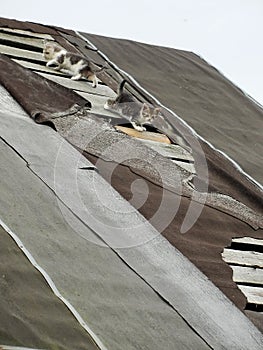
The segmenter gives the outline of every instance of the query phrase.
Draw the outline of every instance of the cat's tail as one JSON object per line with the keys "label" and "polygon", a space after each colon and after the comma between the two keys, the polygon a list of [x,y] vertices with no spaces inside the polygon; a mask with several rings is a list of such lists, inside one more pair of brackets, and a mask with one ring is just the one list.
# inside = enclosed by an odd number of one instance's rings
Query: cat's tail
{"label": "cat's tail", "polygon": [[107,61],[103,66],[97,69],[93,70],[94,73],[98,73],[104,71],[105,69],[109,69],[109,64],[108,66]]}
{"label": "cat's tail", "polygon": [[117,90],[118,95],[122,94],[124,87],[124,86],[127,81],[124,79],[120,84],[118,88],[118,92]]}

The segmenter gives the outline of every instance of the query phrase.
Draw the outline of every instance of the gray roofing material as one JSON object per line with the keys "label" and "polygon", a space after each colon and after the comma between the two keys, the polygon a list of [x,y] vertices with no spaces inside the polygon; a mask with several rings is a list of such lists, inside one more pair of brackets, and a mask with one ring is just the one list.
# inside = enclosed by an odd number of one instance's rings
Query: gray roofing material
{"label": "gray roofing material", "polygon": [[[42,349],[51,349],[55,348],[64,349],[85,349],[88,345],[89,349],[99,350],[87,333],[76,320],[62,302],[57,298],[49,287],[44,279],[27,259],[9,235],[0,227],[0,294],[1,298],[0,307],[1,320],[0,321],[0,341],[12,345],[25,345]],[[31,236],[29,230],[27,235]],[[1,197],[5,194],[1,192]]]}
{"label": "gray roofing material", "polygon": [[[151,174],[153,168],[160,173],[162,178],[158,181],[174,188],[179,188],[179,193],[185,194],[189,196],[193,195],[196,201],[210,205],[233,215],[250,224],[253,228],[263,227],[263,220],[261,216],[234,200],[231,201],[227,196],[222,196],[198,193],[193,192],[191,187],[184,186],[185,181],[192,178],[192,174],[177,166],[162,160],[161,156],[145,147],[133,141],[128,138],[117,133],[115,131],[103,133],[103,124],[92,123],[89,117],[85,120],[82,114],[77,115],[76,111],[82,107],[91,107],[91,103],[82,98],[71,90],[66,90],[63,86],[55,84],[51,81],[49,85],[45,80],[34,73],[25,69],[2,55],[0,62],[5,70],[0,79],[5,87],[9,90],[37,122],[47,122],[52,121],[58,131],[78,148],[90,151],[91,148],[95,154],[103,158],[106,156],[101,152],[111,153],[111,159],[117,162],[123,162],[122,157],[128,158],[135,148],[137,155],[137,159],[147,159],[147,163],[151,165],[148,171],[151,180],[158,178],[159,174]],[[134,161],[129,161],[129,165],[136,169],[143,170],[144,174],[148,174],[146,164],[141,164],[138,160]],[[102,87],[101,94],[111,94],[110,89]],[[11,75],[15,69],[19,74],[19,79]],[[34,96],[35,92],[41,89],[42,94]],[[130,148],[130,154],[126,151]],[[22,86],[22,81],[26,81]],[[169,169],[167,174],[165,169]],[[121,153],[124,149],[125,154]],[[79,84],[88,84],[83,82]],[[67,80],[66,78],[59,78]],[[51,89],[53,92],[51,96]]]}
{"label": "gray roofing material", "polygon": [[[24,149],[27,154],[31,152],[31,157],[24,155],[20,157],[5,143],[1,142],[1,164],[9,163],[3,172],[1,184],[1,216],[6,224],[16,232],[26,247],[40,264],[48,273],[61,293],[75,306],[83,318],[99,336],[107,347],[111,349],[130,349],[139,348],[145,344],[153,349],[165,348],[174,349],[175,343],[179,350],[193,347],[200,349],[209,348],[191,329],[183,319],[163,301],[157,295],[150,287],[120,260],[114,252],[106,247],[91,230],[76,217],[61,201],[50,188],[53,178],[45,173],[43,177],[34,175],[30,168],[39,168],[40,174],[44,169],[43,154],[39,154],[37,149],[43,149],[39,141],[46,143],[46,147],[50,147],[53,143],[60,145],[63,140],[59,139],[55,133],[48,129],[43,133],[43,128],[21,120],[17,124],[21,131],[21,124],[25,124],[22,139],[28,134],[32,135],[32,129],[39,130],[29,141]],[[59,156],[63,158],[62,165],[71,169],[72,162],[68,161],[68,153]],[[88,186],[93,186],[88,171],[82,170]],[[74,186],[74,180],[69,172],[70,181],[62,184],[66,191],[69,185]],[[56,157],[57,149],[53,147],[54,158],[47,153],[48,162]],[[25,140],[20,140],[20,153],[23,148]],[[6,115],[10,122],[14,121],[14,116]],[[48,187],[44,182],[49,178],[51,182]],[[19,180],[15,173],[19,167]],[[24,162],[28,159],[29,168]],[[102,212],[97,211],[103,220]],[[75,150],[77,159],[80,154]],[[16,216],[21,217],[18,223]],[[74,246],[75,254],[71,254]],[[20,197],[16,198],[19,191]]]}
{"label": "gray roofing material", "polygon": [[[161,348],[174,349],[175,342],[179,349],[193,347],[202,349],[206,348],[205,343],[193,333],[177,312],[201,335],[212,348],[230,347],[240,349],[245,349],[253,344],[254,349],[260,349],[260,345],[263,340],[258,332],[240,312],[180,253],[163,238],[119,196],[93,171],[78,170],[75,165],[81,156],[71,146],[61,139],[50,129],[34,124],[28,120],[17,118],[13,115],[1,114],[1,122],[8,134],[3,131],[2,136],[7,144],[1,143],[2,165],[8,161],[9,166],[4,170],[1,189],[2,196],[1,215],[5,223],[15,231],[37,261],[48,273],[61,293],[75,306],[83,318],[99,336],[106,346],[117,348],[118,344],[128,350],[146,342],[152,348]],[[152,320],[156,323],[158,316],[158,335],[155,331],[149,338],[147,328],[152,312],[160,310]],[[23,187],[23,196],[16,200],[16,207],[11,207],[17,193]],[[98,236],[108,243],[121,258],[99,241]],[[77,174],[79,192],[76,196],[74,171]],[[173,306],[174,310],[160,299],[153,289]],[[19,166],[19,182],[14,171]],[[48,154],[43,153],[45,143],[49,150]],[[166,272],[167,265],[177,268]],[[113,318],[115,326],[109,321],[110,314]],[[103,193],[103,203],[97,198]],[[72,255],[72,244],[77,254]],[[28,235],[28,226],[34,234]],[[16,216],[24,219],[17,223]],[[122,293],[114,293],[117,283],[117,289]],[[85,204],[78,201],[80,195]],[[31,134],[30,140],[24,135]],[[74,227],[76,219],[78,231]],[[39,205],[35,208],[36,198]],[[16,215],[9,215],[15,210]],[[6,145],[12,145],[13,150]],[[115,246],[121,244],[121,249]],[[134,236],[138,231],[139,237]],[[240,327],[243,331],[241,337]]]}
{"label": "gray roofing material", "polygon": [[[218,276],[220,276],[221,271],[217,270],[210,265],[212,260],[215,265],[214,255],[210,254],[209,250],[206,251],[206,255],[211,258],[213,255],[213,258],[208,264],[201,264],[201,260],[205,257],[201,257],[204,251],[204,244],[200,250],[200,242],[197,236],[202,234],[204,239],[202,242],[203,245],[205,241],[209,248],[210,241],[214,246],[216,238],[221,241],[219,246],[225,246],[229,241],[229,237],[233,236],[233,228],[235,227],[236,231],[241,235],[254,233],[246,225],[242,225],[239,221],[234,220],[224,214],[217,213],[214,211],[208,210],[206,207],[202,216],[192,232],[189,232],[189,235],[178,235],[180,225],[182,221],[181,219],[184,215],[186,209],[180,211],[177,216],[173,224],[164,234],[168,237],[171,242],[177,246],[193,261],[213,280],[218,286]],[[39,106],[39,111],[43,111],[45,113],[39,114],[44,118],[41,120],[45,120],[55,118],[53,122],[64,136],[67,137],[67,134],[74,137],[77,139],[78,134],[81,130],[80,128],[76,134],[72,133],[72,125],[70,126],[70,123],[74,117],[78,118],[81,113],[81,108],[72,103],[76,102],[75,95],[72,95],[72,99],[68,109],[63,108],[62,110],[59,104],[54,106],[53,110],[48,109],[48,103],[41,105],[41,99],[39,100],[36,94],[34,101]],[[60,181],[54,183],[54,179],[52,177],[52,164],[54,161],[54,157],[47,160],[45,157],[46,148],[44,147],[45,141],[39,136],[39,141],[40,143],[38,149],[39,154],[41,154],[41,159],[46,159],[44,164],[42,165],[38,162],[28,162],[28,166],[45,180],[49,182],[50,186],[58,192],[61,196],[65,195],[64,199],[69,201],[72,206],[75,202],[70,197],[70,190],[64,190],[70,186],[62,186],[54,187],[55,184],[59,185]],[[131,179],[143,179],[139,176],[132,176],[136,174],[131,172],[127,166],[118,166],[114,168],[114,172],[112,177],[110,180],[117,189],[125,196],[129,192]],[[150,187],[149,197],[146,202],[140,210],[145,216],[147,218],[152,215],[150,213],[154,212],[156,206],[159,202],[158,195],[158,185],[157,188],[154,184],[148,183]],[[10,134],[8,124],[4,124],[6,125],[5,132],[4,130],[6,139],[9,139],[10,144],[14,144],[17,150],[25,152],[26,158],[32,156],[30,152],[26,151],[27,147],[23,148],[23,143],[24,141],[20,144],[19,140],[21,136],[14,130],[13,136]],[[79,172],[79,179],[80,183],[85,184],[86,178],[89,173],[94,173],[94,171],[87,169],[93,169],[92,165],[82,160],[78,167],[83,170]],[[91,155],[85,154],[90,157],[91,160],[96,162],[96,166],[99,165],[99,169],[103,175],[107,178],[107,170],[112,171],[112,166],[109,161],[105,162],[101,158],[99,162]],[[103,130],[102,125],[106,126],[108,124],[102,123],[98,123],[97,116],[89,114],[89,108],[85,108],[86,113],[85,118],[79,118],[85,122],[89,121],[89,125],[96,125],[101,127],[101,131]],[[221,289],[225,291],[226,294],[230,296],[236,303],[240,305],[240,299],[237,303],[235,299],[238,294],[226,290],[226,285],[229,281],[227,282],[226,278],[226,274],[222,274],[221,279],[219,284],[224,285]],[[62,161],[67,154],[66,158],[70,159],[70,163],[76,164],[79,159],[78,156],[73,156],[70,148],[66,147],[64,152],[62,152]],[[248,198],[252,199],[253,206],[257,211],[260,207],[255,200],[255,196],[251,196],[252,191],[248,191],[249,195],[245,194],[245,203],[249,203]],[[67,169],[61,163],[61,168],[57,166],[57,174],[62,181],[62,182],[67,180],[63,179],[63,175],[67,173]],[[100,144],[95,142],[93,146],[96,146],[86,149],[97,156],[98,147]],[[118,140],[118,136],[114,137],[113,130],[108,126],[106,131],[108,132],[108,136],[112,136],[114,140]],[[224,226],[220,227],[219,231],[215,231],[216,223],[220,221],[225,222]],[[101,132],[101,145],[103,145],[103,138],[105,142],[111,138],[106,138],[106,133]],[[202,231],[204,227],[209,230],[213,231],[212,237],[208,237],[210,232],[204,235]],[[34,109],[31,108],[30,103],[27,109],[31,116],[35,117]],[[76,178],[76,174],[72,172],[72,178],[68,177],[67,183],[70,184],[72,179]],[[102,197],[105,201],[110,192],[106,191],[102,193]],[[195,245],[195,253],[185,246],[185,242],[186,244],[191,246]],[[222,189],[222,179],[217,175],[219,180],[218,184],[218,188]],[[68,122],[64,123],[65,128],[63,130],[63,119],[63,115],[67,117],[67,121]],[[105,217],[105,213],[101,216],[99,215],[103,223],[105,224]],[[169,295],[167,290],[161,290],[166,296],[167,299]],[[135,195],[135,207],[140,207]],[[189,204],[187,199],[183,198],[181,199],[185,206],[186,202]],[[61,91],[59,87],[54,85],[52,88],[58,90],[57,92]],[[131,142],[130,146],[134,146],[136,148],[137,142]],[[209,334],[204,335],[210,339],[213,338],[213,335]],[[126,220],[120,220],[117,224],[124,224]],[[79,43],[79,39],[71,35],[71,39],[77,40]],[[151,266],[150,264],[150,268],[147,272],[149,278],[150,276]],[[111,200],[107,200],[107,204],[111,207]],[[129,258],[131,264],[133,263],[133,259],[131,255]],[[222,270],[226,271],[224,264],[221,264]],[[20,95],[20,103],[22,102],[24,96]],[[110,242],[116,246],[116,241],[113,240]],[[242,196],[240,197],[239,191],[236,191],[240,198],[242,202]],[[187,311],[182,309],[181,309],[182,315]],[[79,212],[84,216],[88,213],[83,212]],[[17,123],[21,126],[21,130],[25,131],[21,124]],[[175,167],[176,173],[181,171],[178,171],[178,167]],[[115,220],[110,219],[111,224],[113,224]],[[124,137],[120,136],[119,139],[120,140],[124,139]],[[81,141],[81,147],[83,150],[83,142]],[[114,196],[114,201],[116,201],[118,197]],[[106,238],[113,238],[111,234]],[[85,105],[86,102],[82,101],[80,103]],[[170,203],[168,202],[168,207],[171,207]],[[68,114],[68,112],[73,112],[73,114]],[[213,174],[213,184],[215,177]],[[219,259],[222,263],[222,259],[218,258],[217,262]],[[80,197],[84,200],[85,196]],[[140,271],[141,266],[137,267]],[[97,54],[94,50],[94,56]],[[75,109],[73,109],[77,107],[77,114]],[[80,126],[84,124],[82,124],[76,123]],[[106,224],[108,222],[109,218],[106,220]],[[139,231],[137,237],[141,234]],[[173,236],[176,235],[176,239],[175,240]],[[192,322],[195,322],[193,316]],[[100,224],[95,227],[99,228]],[[127,244],[126,240],[122,241]],[[198,229],[200,225],[200,233]],[[202,253],[199,258],[200,251]],[[99,189],[102,183],[100,182]],[[129,241],[134,243],[134,240]],[[159,286],[158,289],[164,286]],[[188,314],[187,318],[188,317],[192,318]],[[15,84],[14,85],[14,89],[16,89]],[[230,186],[227,188],[231,190]],[[132,167],[129,168],[133,171]],[[212,275],[216,272],[215,276]],[[90,146],[93,144],[87,144]],[[179,307],[183,307],[180,304]],[[27,76],[30,77],[29,73]],[[154,199],[152,202],[152,197]],[[152,252],[155,251],[151,249]],[[158,159],[161,161],[161,158]],[[97,176],[94,177],[97,179]],[[98,215],[99,211],[96,214]],[[260,235],[260,232],[257,233]],[[228,277],[231,279],[231,276]],[[37,77],[35,81],[37,81]],[[143,257],[145,253],[144,251]],[[210,172],[211,174],[211,167]],[[178,204],[178,197],[177,202]]]}

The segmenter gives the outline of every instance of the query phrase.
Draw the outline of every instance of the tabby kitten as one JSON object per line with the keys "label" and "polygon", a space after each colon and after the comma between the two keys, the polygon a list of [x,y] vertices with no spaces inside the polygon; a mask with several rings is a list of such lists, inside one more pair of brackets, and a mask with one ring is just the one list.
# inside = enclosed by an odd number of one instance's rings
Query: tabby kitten
{"label": "tabby kitten", "polygon": [[[48,61],[46,65],[48,66],[57,65],[54,69],[58,70],[62,70],[66,72],[71,75],[72,75],[71,80],[78,80],[83,77],[88,79],[92,81],[92,87],[96,88],[98,84],[98,80],[95,73],[99,72],[106,68],[105,66],[99,69],[95,70],[95,64],[87,59],[86,57],[72,53],[67,51],[62,47],[54,42],[46,41],[44,43],[43,54],[44,58]],[[91,67],[94,66],[94,68]]]}
{"label": "tabby kitten", "polygon": [[103,108],[111,111],[116,112],[125,118],[129,120],[134,128],[139,131],[144,131],[147,129],[143,125],[150,122],[160,114],[160,107],[151,107],[144,103],[137,101],[135,97],[131,94],[123,91],[126,80],[123,80],[120,84],[118,88],[117,95],[116,99],[108,99]]}

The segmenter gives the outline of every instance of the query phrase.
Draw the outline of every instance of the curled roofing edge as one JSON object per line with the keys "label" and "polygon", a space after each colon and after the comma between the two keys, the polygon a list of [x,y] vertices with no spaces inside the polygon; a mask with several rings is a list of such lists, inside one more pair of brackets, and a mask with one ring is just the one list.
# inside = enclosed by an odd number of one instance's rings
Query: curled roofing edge
{"label": "curled roofing edge", "polygon": [[[250,225],[255,229],[263,227],[263,220],[260,214],[257,213],[240,202],[229,196],[222,194],[202,192],[203,193],[197,191],[191,186],[189,184],[193,177],[191,173],[183,177],[183,194],[192,198],[193,201],[210,206],[242,220]],[[190,126],[173,112],[161,105],[159,101],[140,86],[133,78],[123,71],[121,70],[102,53],[98,50],[99,54],[103,56],[106,61],[108,60],[116,70],[122,72],[125,76],[129,76],[129,79],[141,90],[148,95],[170,113],[182,122],[189,130],[189,131],[195,138],[199,136]],[[44,116],[41,112],[33,113],[33,115],[31,110],[30,114],[38,123],[49,119],[50,120],[57,118],[63,114],[57,113],[50,113],[49,118]],[[69,109],[69,114],[73,114],[78,111],[81,112],[81,108],[79,106],[77,111],[74,106]],[[80,34],[76,33],[82,38],[95,50],[95,46]],[[79,141],[74,138],[72,143],[80,148]],[[231,162],[237,167],[239,166],[231,159]],[[69,141],[68,135],[63,134]],[[169,183],[169,177],[166,178],[168,185]],[[135,162],[132,167],[136,168]],[[188,230],[186,226],[183,230]],[[244,174],[245,174],[242,170],[238,169]],[[188,212],[191,213],[191,207]],[[101,156],[101,152],[97,155]],[[203,165],[206,163],[203,160]],[[203,172],[205,167],[204,166],[202,170]],[[83,104],[82,100],[80,104]],[[208,143],[204,139],[204,142]],[[214,149],[212,145],[210,147]],[[174,165],[175,169],[176,165]],[[169,129],[168,134],[169,136]]]}
{"label": "curled roofing edge", "polygon": [[[20,66],[20,65],[1,54],[0,57],[0,64],[7,69],[2,69],[1,81],[7,90],[22,104],[24,108],[37,123],[52,122],[56,125],[56,121],[66,115],[74,118],[90,108],[91,104],[86,100],[72,91],[51,81],[47,82],[45,78]],[[261,215],[239,201],[224,194],[210,193],[204,190],[201,192],[197,191],[190,185],[193,175],[185,170],[183,170],[175,164],[167,164],[181,174],[182,190],[182,194],[191,198],[193,202],[196,202],[210,206],[242,220],[256,229],[263,227],[263,219]],[[83,139],[88,148],[86,136],[81,132],[77,137],[72,133],[65,132],[64,125],[61,130],[57,129],[65,137],[76,146],[82,149]],[[41,89],[42,93],[41,98],[41,110],[39,110],[39,100],[37,103],[36,95],[33,102],[30,100],[29,102],[22,97],[25,90],[32,90],[32,83],[37,91]],[[21,76],[25,75],[26,79],[23,80],[15,78],[16,83],[12,82],[8,73],[14,69],[19,72]],[[176,189],[170,171],[165,178],[164,184],[168,184],[172,181],[172,189]],[[87,123],[89,123],[86,119],[84,125],[81,120],[78,124],[78,128],[86,129],[88,135]],[[161,162],[162,156],[156,152],[150,151],[156,155],[155,164],[158,158],[165,168],[166,162]],[[206,161],[203,157],[202,164],[202,171],[207,173]],[[192,210],[196,210],[195,205],[191,202],[188,212],[190,217]],[[133,162],[132,167],[140,172],[140,166]],[[193,143],[199,147],[196,137],[192,137]],[[115,131],[111,135],[121,138],[120,134]],[[100,123],[95,122],[93,128],[98,129]],[[187,231],[190,227],[186,226],[181,228],[183,232]],[[142,149],[147,147],[138,143],[139,147]],[[194,131],[190,128],[190,133],[194,135]],[[97,155],[102,156],[100,150]],[[130,142],[137,143],[136,139]],[[97,146],[92,147],[96,151]],[[99,133],[97,129],[95,136]],[[205,156],[201,152],[201,157]],[[148,178],[153,179],[149,175]],[[122,136],[128,138],[127,136]]]}

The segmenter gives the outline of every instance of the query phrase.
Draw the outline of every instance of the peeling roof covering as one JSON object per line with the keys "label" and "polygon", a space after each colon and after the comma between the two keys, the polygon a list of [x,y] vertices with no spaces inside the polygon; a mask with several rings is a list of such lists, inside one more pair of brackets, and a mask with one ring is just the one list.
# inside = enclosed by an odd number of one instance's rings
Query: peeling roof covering
{"label": "peeling roof covering", "polygon": [[[144,44],[122,39],[114,39],[96,35],[81,33],[117,65],[132,76],[164,105],[172,110],[192,127],[205,139],[232,158],[251,176],[260,183],[263,184],[262,166],[263,160],[262,131],[262,108],[227,79],[217,70],[196,54],[190,52]],[[138,64],[134,64],[137,60]]]}
{"label": "peeling roof covering", "polygon": [[[151,133],[168,138],[170,145],[141,139],[127,131],[128,121],[104,110],[103,105],[108,97],[114,97],[118,83],[124,76],[129,82],[128,88],[138,100],[158,104],[149,94],[111,62],[109,71],[99,74],[100,82],[98,89],[92,89],[89,82],[72,81],[66,76],[46,67],[41,54],[41,39],[47,35],[68,49],[82,52],[100,66],[105,62],[105,56],[96,50],[95,46],[72,31],[27,23],[1,19],[2,44],[0,48],[1,82],[0,100],[4,102],[1,108],[1,164],[6,164],[2,171],[4,175],[1,182],[1,220],[23,243],[51,279],[63,296],[62,300],[70,309],[73,316],[67,316],[62,306],[61,312],[68,322],[74,322],[73,315],[78,320],[73,327],[85,326],[87,342],[102,349],[148,347],[152,349],[173,349],[176,343],[179,350],[190,348],[201,349],[222,347],[244,349],[251,347],[261,349],[262,337],[244,313],[261,329],[263,317],[250,310],[241,313],[225,296],[243,311],[247,301],[232,279],[232,269],[222,260],[221,253],[234,237],[249,237],[262,238],[262,191],[226,157],[215,150],[169,110],[162,108],[163,115],[148,128],[145,137]],[[76,334],[77,346],[58,339],[39,341],[38,329],[35,340],[20,340],[10,328],[7,334],[0,338],[0,343],[36,347],[50,347],[51,341],[60,348],[82,348],[82,332]],[[108,54],[107,39],[94,37],[94,44],[101,41],[106,45],[105,54]],[[137,43],[129,43],[130,50],[137,49]],[[123,63],[129,62],[123,54]]]}

